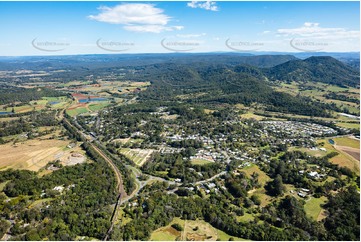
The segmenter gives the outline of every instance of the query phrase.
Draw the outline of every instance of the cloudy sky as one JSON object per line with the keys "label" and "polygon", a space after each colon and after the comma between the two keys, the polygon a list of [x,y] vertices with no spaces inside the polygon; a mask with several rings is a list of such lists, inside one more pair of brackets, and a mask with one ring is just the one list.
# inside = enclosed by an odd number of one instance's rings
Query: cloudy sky
{"label": "cloudy sky", "polygon": [[123,53],[152,53],[225,51],[234,52],[265,51],[298,52],[303,51],[319,51],[340,52],[359,51],[360,11],[359,2],[227,2],[201,1],[179,2],[132,2],[0,2],[0,56],[29,55],[55,55],[78,54]]}

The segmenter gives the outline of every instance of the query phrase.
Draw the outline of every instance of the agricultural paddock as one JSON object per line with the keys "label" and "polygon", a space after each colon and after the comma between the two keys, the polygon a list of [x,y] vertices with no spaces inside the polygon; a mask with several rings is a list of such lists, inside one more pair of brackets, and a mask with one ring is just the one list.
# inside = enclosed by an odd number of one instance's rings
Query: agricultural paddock
{"label": "agricultural paddock", "polygon": [[[232,237],[236,241],[240,241],[245,239],[230,236],[224,232],[219,230],[215,228],[211,225],[203,220],[183,220],[179,218],[174,218],[170,224],[166,226],[160,228],[154,231],[151,236],[150,240],[155,241],[173,241],[177,240],[186,241],[190,240],[193,241],[214,241],[218,239],[224,241],[228,241]],[[178,231],[171,227],[175,222],[183,227],[183,231]]]}
{"label": "agricultural paddock", "polygon": [[71,149],[67,148],[70,142],[69,141],[53,139],[48,139],[52,134],[40,138],[29,140],[23,142],[19,142],[15,144],[11,143],[0,145],[0,166],[0,170],[11,168],[16,169],[25,169],[34,171],[38,171],[46,166],[51,161],[60,160],[63,165],[72,165],[85,162],[85,152],[78,146]]}
{"label": "agricultural paddock", "polygon": [[336,125],[343,128],[354,129],[360,129],[360,123],[358,122],[337,122]]}
{"label": "agricultural paddock", "polygon": [[[326,149],[328,153],[334,151],[338,153],[340,153],[334,157],[331,158],[330,161],[335,164],[337,164],[341,166],[350,168],[353,172],[359,173],[360,169],[359,154],[360,156],[360,148],[353,148],[359,146],[359,140],[343,137],[341,138],[334,138],[333,140],[335,141],[335,145],[331,145],[328,141],[328,139],[323,139],[316,141],[320,144],[322,142],[324,143],[323,147],[326,148]],[[342,146],[338,144],[343,144],[349,146]]]}
{"label": "agricultural paddock", "polygon": [[352,88],[347,88],[331,85],[320,83],[308,83],[306,87],[298,83],[293,82],[289,84],[285,83],[280,83],[276,88],[277,91],[288,93],[294,96],[298,95],[298,94],[320,100],[326,103],[333,103],[337,106],[341,108],[346,107],[349,111],[359,113],[359,105],[350,102],[331,99],[324,97],[324,95],[332,92],[341,93],[346,96],[352,98],[359,98],[360,89]]}
{"label": "agricultural paddock", "polygon": [[120,153],[124,155],[128,158],[132,160],[136,165],[141,167],[142,166],[148,161],[151,155],[155,150],[149,149],[135,149],[125,148],[121,148],[120,151]]}
{"label": "agricultural paddock", "polygon": [[56,154],[62,151],[62,149],[70,142],[59,140],[30,140],[14,145],[11,143],[0,145],[0,153],[2,154],[0,158],[0,169],[14,168],[15,169],[26,169],[34,171],[37,171],[46,166],[49,161],[53,161]]}
{"label": "agricultural paddock", "polygon": [[215,162],[207,159],[198,158],[194,158],[196,159],[192,159],[191,162],[192,165],[204,165],[209,164]]}
{"label": "agricultural paddock", "polygon": [[304,210],[305,208],[306,215],[315,220],[319,221],[323,219],[324,217],[325,212],[323,208],[321,206],[327,202],[327,198],[323,196],[319,198],[317,198],[311,197],[311,198],[307,200],[305,205],[304,206]]}
{"label": "agricultural paddock", "polygon": [[338,137],[333,139],[336,143],[337,146],[346,146],[351,148],[360,149],[360,140],[354,139],[355,138],[345,137]]}
{"label": "agricultural paddock", "polygon": [[248,119],[254,119],[259,121],[264,119],[268,117],[257,115],[251,112],[246,112],[248,113],[242,114],[240,116],[241,118]]}

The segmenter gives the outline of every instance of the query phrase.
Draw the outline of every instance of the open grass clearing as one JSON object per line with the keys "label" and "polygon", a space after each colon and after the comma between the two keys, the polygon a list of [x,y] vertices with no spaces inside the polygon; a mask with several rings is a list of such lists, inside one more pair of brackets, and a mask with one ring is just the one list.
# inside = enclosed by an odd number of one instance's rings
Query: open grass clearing
{"label": "open grass clearing", "polygon": [[[118,220],[114,223],[117,224],[121,224],[123,226],[132,221],[132,218],[123,211],[123,209],[119,209],[118,212]],[[115,209],[113,205],[111,210]]]}
{"label": "open grass clearing", "polygon": [[319,216],[323,213],[323,209],[321,206],[327,202],[327,198],[323,196],[319,198],[317,198],[311,197],[310,199],[306,200],[306,204],[304,206],[305,211],[307,216],[308,216],[315,220],[319,221],[318,219],[323,217],[321,216]]}
{"label": "open grass clearing", "polygon": [[257,165],[253,164],[252,164],[249,166],[238,170],[242,172],[243,172],[248,176],[250,177],[253,173],[257,173],[259,175],[258,178],[259,183],[263,186],[267,183],[266,182],[270,181],[271,179],[265,172],[261,171],[259,167]]}
{"label": "open grass clearing", "polygon": [[237,221],[240,222],[249,222],[253,221],[255,217],[253,216],[255,215],[245,212],[243,216],[237,216]]}
{"label": "open grass clearing", "polygon": [[42,204],[47,203],[55,199],[53,198],[43,198],[45,199],[40,199],[35,201],[28,206],[29,209],[33,208],[37,208],[39,209],[44,205]]}
{"label": "open grass clearing", "polygon": [[338,137],[333,139],[336,143],[336,145],[341,146],[346,146],[348,147],[355,148],[359,149],[360,147],[360,140],[354,139],[355,138],[345,137]]}
{"label": "open grass clearing", "polygon": [[[359,173],[360,169],[360,165],[359,161],[352,156],[352,155],[347,153],[345,149],[342,148],[342,146],[338,146],[336,145],[334,146],[329,143],[328,138],[326,139],[321,139],[317,141],[319,144],[322,143],[324,144],[323,147],[326,148],[327,152],[336,152],[339,154],[329,160],[331,161],[330,162],[337,164],[341,166],[350,168],[353,172]],[[358,149],[354,148],[353,152],[358,152],[359,154],[360,150]],[[341,142],[345,142],[347,141],[343,141]],[[355,156],[357,155],[356,153]]]}
{"label": "open grass clearing", "polygon": [[12,112],[14,110],[15,113],[19,113],[28,112],[36,110],[36,111],[44,109],[46,105],[47,101],[45,100],[39,100],[30,102],[32,104],[22,104],[24,105],[14,107],[10,106],[8,107],[4,110],[2,108],[2,111],[8,112]]}
{"label": "open grass clearing", "polygon": [[9,181],[5,181],[5,182],[0,183],[0,192],[2,192],[6,185]]}
{"label": "open grass clearing", "polygon": [[56,140],[31,140],[20,143],[14,145],[11,143],[0,145],[0,154],[2,154],[0,157],[0,169],[8,168],[21,169],[26,169],[30,170],[37,171],[46,165],[49,161],[53,161],[55,158],[54,156],[61,151],[70,142],[60,140]]}
{"label": "open grass clearing", "polygon": [[214,162],[207,159],[197,158],[194,159],[192,159],[191,162],[192,165],[204,165],[209,164]]}
{"label": "open grass clearing", "polygon": [[343,128],[356,129],[360,129],[360,123],[358,122],[348,122],[350,123],[342,122],[337,122],[336,125]]}
{"label": "open grass clearing", "polygon": [[240,116],[241,118],[248,119],[262,120],[268,117],[257,115],[251,112],[246,112],[248,113],[242,114]]}
{"label": "open grass clearing", "polygon": [[291,147],[290,146],[289,151],[299,151],[307,153],[310,155],[317,157],[322,157],[326,155],[331,152],[331,150],[325,151],[319,150],[321,149],[313,150],[309,148],[299,147]]}
{"label": "open grass clearing", "polygon": [[58,131],[40,138],[15,143],[17,144],[9,143],[0,145],[0,166],[0,170],[11,168],[16,169],[25,169],[34,171],[38,171],[46,166],[49,161],[60,160],[63,165],[73,165],[85,162],[86,160],[85,152],[79,145],[70,149],[66,147],[71,143],[65,140],[50,139],[51,136],[58,135]]}
{"label": "open grass clearing", "polygon": [[137,166],[141,166],[144,165],[147,160],[149,160],[149,159],[151,155],[155,150],[149,149],[136,149],[124,148],[119,149],[120,153],[124,155],[128,158],[132,160]]}
{"label": "open grass clearing", "polygon": [[71,116],[75,116],[80,114],[89,112],[89,110],[85,107],[77,107],[79,108],[71,109],[66,110],[67,114],[69,114]]}
{"label": "open grass clearing", "polygon": [[[217,229],[212,226],[208,223],[203,220],[182,220],[179,218],[174,218],[170,224],[166,226],[160,228],[154,231],[151,235],[150,240],[155,241],[175,241],[176,239],[184,241],[188,240],[199,241],[214,241],[218,239],[223,241],[227,241],[232,237],[224,232]],[[183,227],[183,231],[178,231],[171,227],[175,222]],[[234,240],[238,241],[245,240],[241,238],[233,237]]]}
{"label": "open grass clearing", "polygon": [[94,111],[98,111],[104,108],[110,104],[107,102],[100,102],[102,103],[93,104],[89,104],[88,107],[90,110],[94,112]]}

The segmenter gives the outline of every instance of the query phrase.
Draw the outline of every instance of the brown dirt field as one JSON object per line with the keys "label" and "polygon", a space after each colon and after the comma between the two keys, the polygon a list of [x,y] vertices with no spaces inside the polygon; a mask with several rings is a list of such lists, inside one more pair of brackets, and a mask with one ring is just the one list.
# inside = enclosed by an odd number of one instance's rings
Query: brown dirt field
{"label": "brown dirt field", "polygon": [[328,216],[328,212],[326,210],[322,209],[318,217],[317,216],[317,221],[320,221]]}
{"label": "brown dirt field", "polygon": [[336,156],[330,159],[331,162],[340,166],[347,167],[354,171],[358,173],[360,170],[360,162],[355,159],[348,154],[339,150],[339,155]]}
{"label": "brown dirt field", "polygon": [[[216,240],[218,236],[217,237],[217,233],[213,227],[209,224],[203,221],[198,220],[194,221],[190,220],[187,220],[184,227],[184,234],[186,238],[181,238],[184,240],[198,241],[211,240]],[[198,230],[196,231],[192,230],[198,226]]]}
{"label": "brown dirt field", "polygon": [[26,169],[34,171],[37,171],[46,165],[50,161],[54,160],[54,156],[62,150],[69,142],[60,140],[30,140],[25,142],[16,144],[15,146],[11,143],[0,145],[0,169],[12,168],[17,169]]}
{"label": "brown dirt field", "polygon": [[73,93],[72,95],[75,99],[79,100],[80,99],[87,99],[88,97],[93,98],[99,98],[99,96],[89,95],[82,94],[78,93]]}
{"label": "brown dirt field", "polygon": [[69,108],[68,109],[68,110],[72,110],[80,107],[86,107],[87,104],[85,103],[81,103],[74,105]]}
{"label": "brown dirt field", "polygon": [[7,117],[5,118],[0,116],[0,121],[5,122],[6,121],[10,121],[19,119],[19,117]]}
{"label": "brown dirt field", "polygon": [[355,159],[359,161],[360,161],[360,149],[353,148],[345,146],[335,146],[335,148],[348,154],[354,158]]}
{"label": "brown dirt field", "polygon": [[359,173],[360,169],[360,150],[356,148],[350,148],[352,147],[334,145],[335,149],[341,153],[335,157],[333,157],[330,161],[341,166],[347,167],[356,172]]}
{"label": "brown dirt field", "polygon": [[167,232],[175,236],[180,236],[180,232],[175,229],[172,227],[166,227],[168,228],[164,228],[163,231]]}

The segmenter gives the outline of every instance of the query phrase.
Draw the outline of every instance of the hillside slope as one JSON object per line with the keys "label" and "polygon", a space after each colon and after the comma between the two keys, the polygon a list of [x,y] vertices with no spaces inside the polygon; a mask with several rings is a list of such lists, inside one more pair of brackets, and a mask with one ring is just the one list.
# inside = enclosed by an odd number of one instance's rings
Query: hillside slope
{"label": "hillside slope", "polygon": [[292,60],[282,64],[273,67],[266,71],[267,75],[270,80],[279,80],[289,82],[295,81],[298,82],[319,82],[341,86],[346,86],[359,87],[359,73],[358,71],[331,57],[323,56],[321,57],[311,57],[304,60]]}

